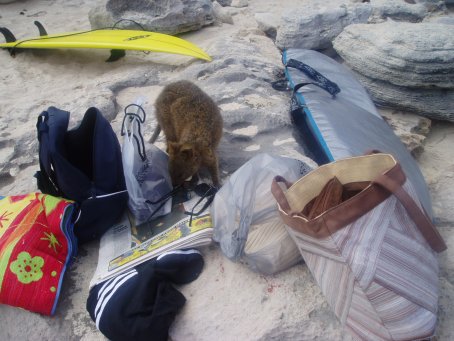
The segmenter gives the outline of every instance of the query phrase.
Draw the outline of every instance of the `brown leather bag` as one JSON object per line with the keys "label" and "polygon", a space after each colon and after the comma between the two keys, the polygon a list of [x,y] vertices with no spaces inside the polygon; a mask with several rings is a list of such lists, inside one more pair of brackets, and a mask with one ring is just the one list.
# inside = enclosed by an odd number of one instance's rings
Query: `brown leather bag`
{"label": "brown leather bag", "polygon": [[[423,210],[412,184],[407,180],[403,170],[391,154],[376,154],[342,159],[317,168],[293,184],[278,176],[272,182],[272,192],[277,201],[280,214],[305,261],[339,320],[359,340],[414,340],[432,336],[436,327],[438,299],[438,266],[437,253],[447,249],[444,241]],[[283,190],[279,183],[284,183],[288,190]]]}

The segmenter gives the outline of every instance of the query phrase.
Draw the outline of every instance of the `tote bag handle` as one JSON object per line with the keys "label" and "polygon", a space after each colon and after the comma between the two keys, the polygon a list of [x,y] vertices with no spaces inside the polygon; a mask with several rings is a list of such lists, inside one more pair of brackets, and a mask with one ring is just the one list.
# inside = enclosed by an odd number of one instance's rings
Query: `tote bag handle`
{"label": "tote bag handle", "polygon": [[[434,251],[441,252],[447,249],[447,247],[443,239],[436,228],[432,223],[427,216],[419,207],[408,193],[404,190],[400,184],[385,174],[382,174],[371,182],[385,189],[389,192],[395,195],[404,207],[412,220],[413,220],[423,236]],[[293,185],[281,176],[276,176],[273,180],[271,187],[271,191],[282,210],[289,216],[293,213],[282,188],[279,186],[278,182],[282,182],[286,185],[287,189]]]}
{"label": "tote bag handle", "polygon": [[400,184],[385,174],[382,174],[372,181],[374,183],[384,188],[398,198],[398,199],[404,207],[411,218],[415,223],[419,230],[433,250],[437,252],[441,252],[447,249],[447,247],[443,239],[436,228],[432,223],[424,212],[420,208],[409,194],[404,189]]}

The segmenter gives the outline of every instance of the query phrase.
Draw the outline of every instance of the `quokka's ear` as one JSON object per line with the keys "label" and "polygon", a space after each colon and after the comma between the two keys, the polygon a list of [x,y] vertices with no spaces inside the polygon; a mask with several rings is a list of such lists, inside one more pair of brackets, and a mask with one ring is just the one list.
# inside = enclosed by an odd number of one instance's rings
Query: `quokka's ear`
{"label": "quokka's ear", "polygon": [[193,158],[194,154],[194,149],[193,145],[189,144],[182,144],[180,148],[180,153],[184,158],[189,160],[189,159]]}

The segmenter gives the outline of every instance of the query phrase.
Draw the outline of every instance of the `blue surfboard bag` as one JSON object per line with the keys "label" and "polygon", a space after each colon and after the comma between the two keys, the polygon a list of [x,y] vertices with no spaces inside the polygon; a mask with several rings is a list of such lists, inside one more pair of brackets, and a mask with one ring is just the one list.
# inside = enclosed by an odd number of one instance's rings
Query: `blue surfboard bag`
{"label": "blue surfboard bag", "polygon": [[374,150],[394,155],[402,166],[408,178],[414,186],[427,214],[432,218],[432,209],[430,195],[426,183],[417,163],[404,145],[377,111],[375,106],[364,87],[356,79],[351,71],[333,59],[314,50],[298,49],[289,49],[284,51],[283,56],[286,80],[293,93],[291,104],[291,113],[293,122],[299,134],[299,141],[308,156],[312,158],[320,165],[347,157],[358,156]]}
{"label": "blue surfboard bag", "polygon": [[109,228],[118,221],[126,208],[128,197],[123,170],[120,144],[110,124],[97,108],[93,107],[88,109],[79,125],[75,129],[68,130],[70,113],[54,107],[50,107],[38,116],[37,125],[40,170],[36,174],[38,188],[44,193],[73,200],[78,204],[79,212],[74,231],[80,244],[98,238]]}

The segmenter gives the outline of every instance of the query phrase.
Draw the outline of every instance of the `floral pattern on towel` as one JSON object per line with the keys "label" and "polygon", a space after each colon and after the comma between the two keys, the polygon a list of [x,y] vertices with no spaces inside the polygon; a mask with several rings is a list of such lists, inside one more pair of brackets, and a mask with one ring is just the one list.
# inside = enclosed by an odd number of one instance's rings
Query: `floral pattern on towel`
{"label": "floral pattern on towel", "polygon": [[11,263],[10,268],[12,272],[16,275],[19,281],[24,284],[28,284],[34,281],[39,281],[43,277],[43,273],[41,269],[44,264],[44,260],[41,256],[36,256],[32,258],[28,252],[23,251],[19,254],[17,259]]}

